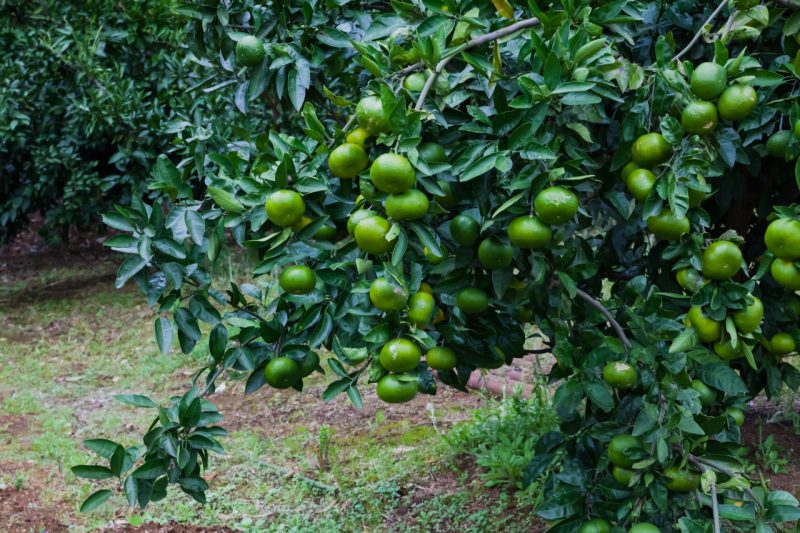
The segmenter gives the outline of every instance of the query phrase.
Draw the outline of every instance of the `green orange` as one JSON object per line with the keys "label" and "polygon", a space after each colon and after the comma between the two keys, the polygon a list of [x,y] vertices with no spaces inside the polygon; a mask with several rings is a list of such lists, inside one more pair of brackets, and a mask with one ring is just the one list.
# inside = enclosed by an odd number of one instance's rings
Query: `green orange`
{"label": "green orange", "polygon": [[693,134],[704,135],[714,131],[718,123],[718,115],[717,108],[710,102],[700,100],[689,103],[684,109],[681,116],[681,127],[688,133]]}
{"label": "green orange", "polygon": [[729,407],[725,409],[725,414],[733,419],[737,426],[742,426],[745,421],[745,414],[742,409],[735,407]]}
{"label": "green orange", "polygon": [[796,291],[800,291],[800,270],[795,266],[793,262],[780,259],[775,259],[772,263],[770,270],[772,276],[778,284],[788,289]]}
{"label": "green orange", "polygon": [[641,442],[635,437],[628,434],[621,434],[612,438],[608,446],[608,456],[610,461],[613,465],[625,468],[631,468],[635,461],[628,456],[627,452],[632,449],[641,448]]}
{"label": "green orange", "polygon": [[578,529],[576,533],[611,533],[612,529],[611,525],[607,520],[596,518],[583,522]]}
{"label": "green orange", "polygon": [[700,402],[703,407],[709,407],[713,405],[716,400],[716,392],[701,381],[696,379],[691,381],[691,386],[699,395]]}
{"label": "green orange", "polygon": [[489,306],[489,298],[484,290],[477,288],[472,287],[463,289],[457,293],[456,300],[456,304],[458,308],[467,313],[479,313],[485,311]]}
{"label": "green orange", "polygon": [[579,204],[577,196],[571,191],[563,187],[558,186],[554,186],[543,189],[537,196],[534,201],[534,206],[536,213],[541,221],[547,224],[561,224],[567,222],[575,215],[578,210]]}
{"label": "green orange", "polygon": [[630,469],[616,466],[612,466],[612,477],[619,483],[627,487],[630,483],[636,471]]}
{"label": "green orange", "polygon": [[443,163],[447,161],[447,157],[445,149],[441,144],[434,142],[422,142],[417,147],[419,157],[429,163]]}
{"label": "green orange", "polygon": [[796,344],[794,339],[789,333],[781,332],[776,334],[771,338],[769,343],[771,352],[777,355],[785,355],[794,352],[796,349]]}
{"label": "green orange", "polygon": [[295,265],[285,268],[281,273],[279,279],[279,283],[282,289],[288,293],[297,295],[306,294],[314,290],[316,282],[316,276],[313,270],[307,266],[303,265]]}
{"label": "green orange", "polygon": [[662,473],[666,479],[665,485],[667,489],[676,492],[689,492],[697,489],[700,484],[700,476],[697,474],[686,469],[681,469],[677,467],[671,466],[664,469]]}
{"label": "green orange", "polygon": [[552,237],[552,232],[549,226],[543,223],[534,215],[516,217],[509,225],[508,230],[509,239],[512,245],[522,248],[532,249],[545,247],[550,244]]}
{"label": "green orange", "polygon": [[346,137],[346,143],[358,145],[365,149],[368,145],[368,140],[371,135],[367,129],[360,126],[352,130]]}
{"label": "green orange", "polygon": [[264,371],[266,382],[272,387],[280,389],[285,389],[290,387],[296,383],[301,379],[301,369],[297,362],[290,358],[286,357],[278,357],[271,360],[266,366]]}
{"label": "green orange", "polygon": [[673,150],[672,146],[661,133],[653,132],[640,136],[634,143],[631,150],[631,159],[639,166],[645,168],[651,168],[668,160],[672,154]]}
{"label": "green orange", "polygon": [[451,348],[443,347],[433,347],[426,355],[426,362],[429,367],[435,370],[439,370],[444,371],[451,370],[457,366],[457,358],[455,352]]}
{"label": "green orange", "polygon": [[772,157],[785,158],[786,156],[791,137],[791,132],[788,130],[782,130],[776,132],[769,137],[766,144],[767,151]]}
{"label": "green orange", "polygon": [[651,523],[647,522],[640,522],[632,525],[628,531],[628,533],[662,533],[660,529]]}
{"label": "green orange", "polygon": [[751,86],[740,84],[736,84],[727,88],[721,95],[717,104],[719,115],[722,119],[735,122],[740,121],[747,117],[757,104],[758,98],[756,91]]}
{"label": "green orange", "polygon": [[357,176],[366,169],[369,164],[368,156],[363,147],[357,144],[345,143],[336,148],[329,154],[328,163],[330,170],[333,175],[342,179],[351,179]]}
{"label": "green orange", "polygon": [[702,308],[698,306],[692,306],[687,315],[689,322],[696,332],[700,341],[709,343],[717,341],[721,337],[722,329],[722,324],[719,322],[705,316],[702,311]]}
{"label": "green orange", "polygon": [[414,92],[421,92],[426,82],[426,75],[420,72],[415,72],[405,77],[403,81],[403,86],[406,90]]}
{"label": "green orange", "polygon": [[628,177],[636,170],[642,168],[634,162],[631,161],[624,165],[620,173],[620,176],[623,182],[627,182]]}
{"label": "green orange", "polygon": [[419,347],[413,342],[407,339],[401,338],[389,340],[382,348],[379,357],[381,366],[385,369],[391,372],[405,372],[413,369],[417,367],[421,359],[421,352]]}
{"label": "green orange", "polygon": [[730,340],[724,342],[718,341],[714,342],[713,347],[715,354],[725,361],[734,360],[740,358],[744,355],[741,346],[741,342],[734,348]]}
{"label": "green orange", "polygon": [[347,228],[348,234],[353,235],[356,227],[359,222],[364,219],[368,217],[376,215],[374,211],[367,209],[360,209],[353,212],[348,219],[347,224]]}
{"label": "green orange", "polygon": [[251,35],[247,35],[239,40],[236,45],[235,50],[236,60],[237,64],[248,67],[258,66],[263,61],[266,55],[266,51],[263,42],[258,38]]}
{"label": "green orange", "polygon": [[627,188],[631,195],[639,202],[645,202],[647,198],[650,194],[657,180],[656,176],[648,169],[641,168],[632,172],[628,177],[626,182]]}
{"label": "green orange", "polygon": [[436,311],[436,306],[434,298],[430,293],[420,291],[411,296],[408,303],[409,307],[408,315],[409,321],[418,327],[426,327],[432,319]]}
{"label": "green orange", "polygon": [[380,98],[373,96],[368,96],[359,101],[356,111],[356,116],[359,126],[367,130],[371,136],[376,136],[389,130],[389,126],[388,118],[385,116]]}
{"label": "green orange", "polygon": [[406,157],[400,154],[390,152],[383,154],[376,159],[370,168],[370,176],[371,180],[377,189],[383,192],[393,194],[404,192],[414,187],[416,180],[415,172],[413,167]]}
{"label": "green orange", "polygon": [[418,389],[418,380],[404,380],[395,375],[389,375],[385,376],[378,381],[376,390],[378,398],[387,403],[404,403],[410,401],[416,396]]}
{"label": "green orange", "polygon": [[374,280],[370,285],[369,294],[370,300],[374,306],[383,311],[387,311],[398,310],[404,307],[408,299],[408,292],[403,288],[391,282],[386,277],[381,277]]}
{"label": "green orange", "polygon": [[762,301],[753,295],[753,301],[745,309],[737,311],[733,314],[733,320],[739,332],[746,334],[756,331],[759,327],[763,318],[764,312],[764,307]]}
{"label": "green orange", "polygon": [[698,65],[694,70],[692,74],[690,84],[693,91],[698,97],[707,100],[713,99],[720,95],[725,90],[727,83],[727,73],[724,67],[716,63],[709,62],[705,62]]}
{"label": "green orange", "polygon": [[406,221],[415,220],[421,218],[426,215],[429,209],[429,201],[424,193],[416,189],[411,189],[404,192],[389,195],[385,201],[385,207],[387,215],[395,220]]}
{"label": "green orange", "polygon": [[480,223],[469,215],[458,215],[451,220],[449,226],[450,232],[453,239],[456,243],[462,246],[471,246],[478,240],[480,233]]}
{"label": "green orange", "polygon": [[686,268],[679,270],[676,274],[676,279],[680,286],[690,292],[695,292],[708,283],[708,280],[704,279],[694,268]]}
{"label": "green orange", "polygon": [[689,232],[691,228],[689,219],[685,215],[681,217],[675,217],[670,209],[664,207],[659,214],[647,218],[647,227],[657,238],[667,240],[679,240],[682,235]]}
{"label": "green orange", "polygon": [[504,268],[510,265],[513,260],[513,248],[508,244],[493,237],[489,237],[481,242],[478,248],[478,258],[481,265],[488,270],[495,270]]}
{"label": "green orange", "polygon": [[612,361],[605,365],[602,372],[603,380],[611,387],[617,389],[628,389],[633,387],[637,383],[638,374],[635,367],[623,361]]}
{"label": "green orange", "polygon": [[271,193],[267,199],[265,205],[265,209],[269,220],[274,224],[281,227],[292,226],[300,222],[305,211],[305,204],[301,195],[294,191],[283,189]]}
{"label": "green orange", "polygon": [[737,245],[732,242],[724,240],[720,240],[712,243],[704,251],[702,257],[703,268],[702,269],[703,275],[712,280],[725,280],[734,276],[742,266],[743,258],[741,251]]}
{"label": "green orange", "polygon": [[383,254],[391,250],[396,243],[396,239],[391,239],[387,238],[391,228],[389,221],[382,217],[373,215],[365,218],[358,223],[355,228],[354,233],[356,243],[361,250],[368,253],[378,255]]}
{"label": "green orange", "polygon": [[764,239],[766,246],[777,258],[789,261],[794,261],[800,259],[800,220],[789,218],[778,218],[770,223],[765,232]]}

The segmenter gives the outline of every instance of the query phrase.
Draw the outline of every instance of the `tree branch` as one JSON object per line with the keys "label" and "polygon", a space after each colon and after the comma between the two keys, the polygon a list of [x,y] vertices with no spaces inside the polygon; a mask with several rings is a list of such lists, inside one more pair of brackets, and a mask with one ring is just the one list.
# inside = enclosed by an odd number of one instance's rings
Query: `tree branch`
{"label": "tree branch", "polygon": [[[713,533],[721,533],[720,526],[719,510],[717,496],[716,482],[711,485],[712,518],[713,516]],[[695,457],[690,455],[688,460],[703,472],[707,471],[708,467],[699,462]]]}
{"label": "tree branch", "polygon": [[[699,465],[706,465],[732,478],[738,476],[739,474],[727,467],[716,462],[693,455],[694,454],[688,454],[689,461]],[[750,496],[753,501],[755,506],[760,508],[761,504],[752,489],[746,487],[745,491]]]}
{"label": "tree branch", "polygon": [[576,289],[576,295],[585,301],[590,305],[602,313],[612,326],[622,342],[627,354],[631,346],[631,344],[622,327],[609,310],[593,297],[581,289]]}
{"label": "tree branch", "polygon": [[[356,119],[356,115],[352,115],[343,127],[342,131],[345,135],[355,121]],[[330,150],[335,143],[335,137],[336,136],[332,137],[327,146]]]}
{"label": "tree branch", "polygon": [[727,0],[723,0],[703,24],[687,45],[671,59],[674,61],[679,59],[682,57],[696,44],[700,37],[704,28],[716,18],[727,4]]}
{"label": "tree branch", "polygon": [[775,0],[775,3],[781,6],[786,7],[792,9],[800,9],[800,3],[796,0]]}
{"label": "tree branch", "polygon": [[428,77],[414,108],[416,111],[420,111],[423,107],[428,94],[436,79],[449,62],[452,59],[459,53],[463,51],[489,42],[494,41],[524,29],[535,26],[539,24],[539,20],[536,17],[522,20],[508,26],[472,39],[465,44],[456,48],[438,62],[434,70]]}

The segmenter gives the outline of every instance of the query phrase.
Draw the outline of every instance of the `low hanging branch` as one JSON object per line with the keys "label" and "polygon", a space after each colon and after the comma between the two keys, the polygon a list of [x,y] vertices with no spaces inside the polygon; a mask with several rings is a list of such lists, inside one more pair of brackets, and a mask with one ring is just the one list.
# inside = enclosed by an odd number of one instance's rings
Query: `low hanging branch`
{"label": "low hanging branch", "polygon": [[624,346],[626,354],[631,347],[631,343],[627,337],[622,327],[609,310],[601,303],[593,297],[581,289],[576,289],[576,295],[578,296],[590,305],[602,313],[618,335]]}
{"label": "low hanging branch", "polygon": [[428,94],[436,79],[450,61],[459,53],[465,50],[493,41],[503,38],[516,32],[540,24],[537,17],[522,20],[503,28],[483,35],[469,41],[465,44],[457,48],[439,61],[433,71],[428,77],[414,108],[416,111],[420,111],[423,107]]}
{"label": "low hanging branch", "polygon": [[697,42],[699,40],[704,28],[714,20],[721,12],[727,4],[728,0],[723,0],[701,26],[687,45],[673,57],[673,61],[678,60],[691,50],[691,49]]}

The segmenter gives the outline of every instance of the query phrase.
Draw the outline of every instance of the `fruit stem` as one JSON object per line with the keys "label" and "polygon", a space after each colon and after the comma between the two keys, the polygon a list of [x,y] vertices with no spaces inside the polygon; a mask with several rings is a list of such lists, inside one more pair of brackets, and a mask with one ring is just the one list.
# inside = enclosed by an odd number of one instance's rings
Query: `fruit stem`
{"label": "fruit stem", "polygon": [[622,342],[627,356],[629,348],[632,346],[622,327],[609,310],[601,303],[593,297],[581,289],[576,289],[576,294],[590,305],[601,312],[612,326]]}
{"label": "fruit stem", "polygon": [[[351,115],[347,122],[345,124],[342,129],[342,134],[346,134],[347,132],[354,123],[356,119],[356,115]],[[335,137],[336,136],[332,137],[327,146],[329,149],[332,148],[335,143]]]}
{"label": "fruit stem", "polygon": [[535,26],[539,24],[538,18],[534,17],[533,18],[525,19],[495,31],[482,35],[471,40],[465,44],[454,49],[437,63],[436,67],[428,77],[416,103],[414,110],[418,111],[422,110],[427,96],[438,75],[455,56],[462,51],[493,41],[497,40],[520,30]]}
{"label": "fruit stem", "polygon": [[687,45],[671,59],[674,61],[678,60],[686,54],[697,42],[699,40],[704,28],[716,18],[727,4],[727,0],[723,0],[701,26]]}

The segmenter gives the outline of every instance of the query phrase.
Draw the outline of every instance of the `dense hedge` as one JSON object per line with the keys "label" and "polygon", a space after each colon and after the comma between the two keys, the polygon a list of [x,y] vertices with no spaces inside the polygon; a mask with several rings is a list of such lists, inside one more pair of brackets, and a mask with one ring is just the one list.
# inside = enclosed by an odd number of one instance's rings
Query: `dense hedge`
{"label": "dense hedge", "polygon": [[174,0],[139,0],[123,2],[108,0],[88,0],[79,2],[0,0],[0,131],[0,240],[11,237],[26,225],[32,213],[44,213],[49,234],[64,236],[69,225],[84,227],[99,223],[98,214],[116,202],[129,203],[131,195],[141,194],[156,155],[168,150],[176,121],[203,122],[208,115],[224,120],[225,112],[204,113],[214,108],[212,94],[191,86],[202,80],[201,68],[183,45],[187,20],[181,12],[182,3]]}

